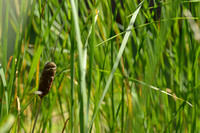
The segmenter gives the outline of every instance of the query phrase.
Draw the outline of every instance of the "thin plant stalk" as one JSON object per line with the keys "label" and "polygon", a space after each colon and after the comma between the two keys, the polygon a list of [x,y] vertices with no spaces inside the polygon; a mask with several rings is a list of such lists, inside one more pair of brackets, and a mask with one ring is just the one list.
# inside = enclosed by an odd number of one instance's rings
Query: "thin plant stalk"
{"label": "thin plant stalk", "polygon": [[32,133],[34,133],[35,126],[37,121],[38,115],[42,104],[43,98],[41,98],[41,100],[36,114],[34,123],[32,131]]}

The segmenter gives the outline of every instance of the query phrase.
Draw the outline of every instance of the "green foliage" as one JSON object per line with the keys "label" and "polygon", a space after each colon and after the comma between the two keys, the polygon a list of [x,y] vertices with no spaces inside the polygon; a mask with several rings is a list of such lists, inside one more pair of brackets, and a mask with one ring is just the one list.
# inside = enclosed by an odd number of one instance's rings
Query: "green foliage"
{"label": "green foliage", "polygon": [[153,132],[200,132],[199,90],[200,84],[199,58],[200,48],[200,30],[199,26],[200,10],[200,0],[186,1],[174,0],[158,1],[143,1],[140,3],[135,0],[116,0],[112,1],[100,0],[85,1],[81,0],[58,0],[38,1],[16,0],[12,2],[8,0],[0,0],[0,7],[0,125],[0,132],[30,132],[33,126],[39,104],[41,99],[37,95],[37,91],[39,83],[39,78],[44,65],[48,61],[54,61],[57,66],[57,72],[51,89],[48,95],[44,97],[36,124],[35,132]]}

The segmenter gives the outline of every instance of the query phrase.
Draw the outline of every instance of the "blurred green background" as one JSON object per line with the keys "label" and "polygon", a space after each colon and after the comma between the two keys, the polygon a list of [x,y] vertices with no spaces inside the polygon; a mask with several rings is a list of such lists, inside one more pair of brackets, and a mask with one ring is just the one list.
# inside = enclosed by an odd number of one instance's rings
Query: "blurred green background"
{"label": "blurred green background", "polygon": [[200,49],[200,0],[145,0],[143,1],[137,0],[44,0],[0,0],[0,132],[31,132],[40,100],[35,91],[37,91],[40,77],[43,68],[46,62],[53,61],[57,64],[57,72],[51,89],[48,95],[44,97],[37,122],[35,132],[105,132],[170,132],[183,132],[187,133],[200,132],[200,113],[199,109],[200,105],[200,59],[199,55]]}

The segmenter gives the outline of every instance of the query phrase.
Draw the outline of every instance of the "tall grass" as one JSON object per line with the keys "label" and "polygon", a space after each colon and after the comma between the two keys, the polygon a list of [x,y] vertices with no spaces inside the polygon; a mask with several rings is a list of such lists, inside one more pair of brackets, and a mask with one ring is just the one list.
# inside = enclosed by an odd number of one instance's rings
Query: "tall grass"
{"label": "tall grass", "polygon": [[[200,70],[199,72],[200,32],[199,22],[200,0],[190,1],[171,0],[161,1],[144,1],[140,2],[135,0],[129,1],[128,0],[122,1],[118,0],[112,1],[101,0],[91,1],[66,0],[58,1],[48,0],[50,1],[2,0],[0,4],[0,100],[0,132],[30,132],[33,126],[34,120],[40,100],[36,93],[38,89],[39,80],[44,64],[52,59],[57,64],[57,72],[50,93],[43,98],[43,102],[36,125],[35,132],[126,132],[200,132],[199,91]],[[53,53],[55,47],[55,55]]]}

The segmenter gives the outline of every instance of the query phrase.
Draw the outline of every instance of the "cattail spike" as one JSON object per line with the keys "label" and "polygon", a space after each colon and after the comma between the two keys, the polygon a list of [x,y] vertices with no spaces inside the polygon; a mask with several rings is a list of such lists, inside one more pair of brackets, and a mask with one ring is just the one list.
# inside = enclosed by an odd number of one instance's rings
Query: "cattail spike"
{"label": "cattail spike", "polygon": [[54,78],[57,66],[56,65],[54,62],[47,62],[44,67],[40,78],[39,87],[38,91],[42,92],[41,93],[40,95],[39,93],[40,98],[42,98],[47,94],[48,94],[49,91],[52,85]]}

